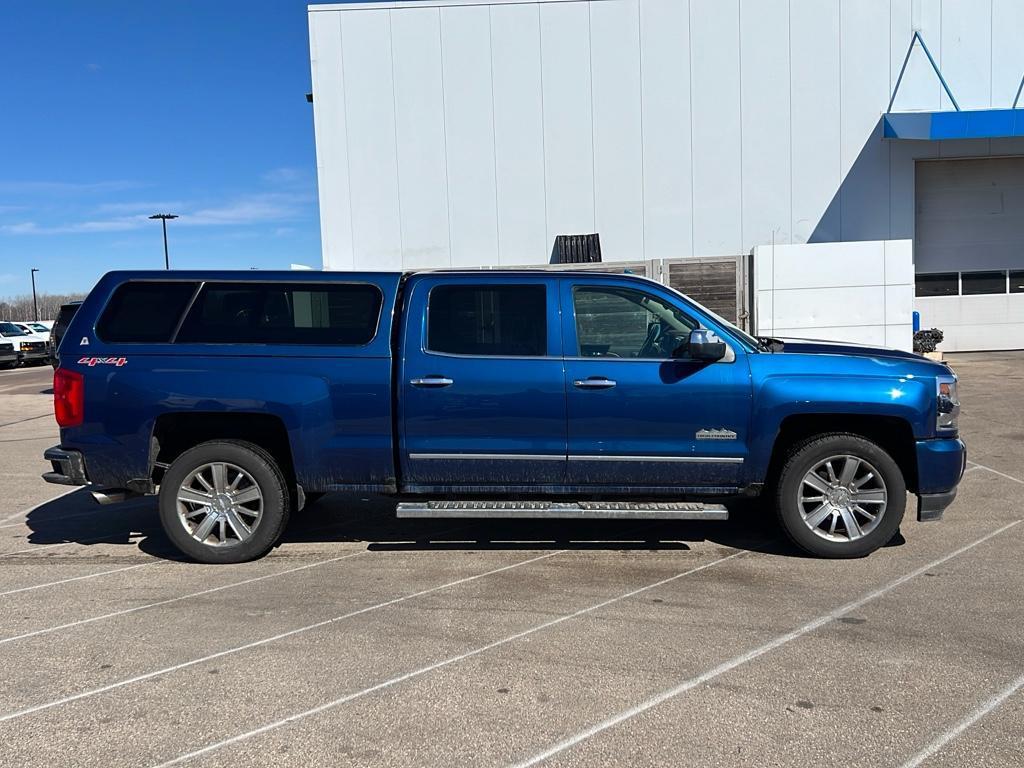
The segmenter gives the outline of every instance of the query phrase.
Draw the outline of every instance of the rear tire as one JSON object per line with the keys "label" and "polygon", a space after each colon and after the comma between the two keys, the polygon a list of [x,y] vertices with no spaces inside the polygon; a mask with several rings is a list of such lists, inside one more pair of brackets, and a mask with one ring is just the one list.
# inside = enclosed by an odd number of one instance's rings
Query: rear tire
{"label": "rear tire", "polygon": [[174,460],[162,478],[159,496],[159,514],[164,531],[177,548],[194,560],[212,564],[244,562],[260,558],[277,544],[287,524],[291,508],[289,487],[275,459],[261,447],[244,441],[220,440],[206,442],[184,452]]}
{"label": "rear tire", "polygon": [[874,442],[853,434],[831,433],[812,438],[794,446],[789,453],[779,476],[776,493],[777,514],[782,528],[795,544],[812,555],[828,558],[851,558],[864,557],[890,541],[898,531],[906,507],[906,486],[901,470],[889,454]]}

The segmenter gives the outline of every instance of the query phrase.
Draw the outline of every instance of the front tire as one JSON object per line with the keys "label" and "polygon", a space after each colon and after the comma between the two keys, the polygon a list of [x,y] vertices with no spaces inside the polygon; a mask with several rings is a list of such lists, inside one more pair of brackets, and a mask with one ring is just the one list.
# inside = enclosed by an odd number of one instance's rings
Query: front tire
{"label": "front tire", "polygon": [[866,556],[891,540],[897,532],[905,512],[906,486],[901,470],[889,454],[874,442],[853,434],[833,433],[812,438],[793,447],[780,473],[776,497],[777,512],[781,526],[795,544],[812,555],[829,558],[853,558]]}
{"label": "front tire", "polygon": [[258,446],[240,440],[208,441],[184,452],[174,460],[162,479],[159,495],[159,514],[164,531],[178,549],[192,559],[205,563],[241,563],[262,557],[278,542],[287,523],[291,507],[289,487],[274,457]]}

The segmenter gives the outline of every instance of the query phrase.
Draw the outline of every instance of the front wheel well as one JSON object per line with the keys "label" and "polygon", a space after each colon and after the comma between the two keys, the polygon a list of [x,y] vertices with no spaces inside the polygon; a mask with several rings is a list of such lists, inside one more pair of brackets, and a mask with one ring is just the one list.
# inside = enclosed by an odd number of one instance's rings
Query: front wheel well
{"label": "front wheel well", "polygon": [[897,417],[842,414],[800,414],[788,417],[781,423],[773,448],[767,476],[768,484],[773,485],[791,448],[796,445],[816,436],[828,433],[847,433],[863,437],[877,444],[893,458],[902,473],[908,490],[916,493],[918,480],[915,439],[911,425],[906,421]]}
{"label": "front wheel well", "polygon": [[201,443],[213,440],[240,440],[255,444],[266,451],[278,464],[288,484],[294,488],[295,474],[291,448],[286,428],[279,417],[262,413],[188,412],[163,414],[157,418],[153,430],[151,452],[151,476],[158,485],[166,467],[185,451]]}

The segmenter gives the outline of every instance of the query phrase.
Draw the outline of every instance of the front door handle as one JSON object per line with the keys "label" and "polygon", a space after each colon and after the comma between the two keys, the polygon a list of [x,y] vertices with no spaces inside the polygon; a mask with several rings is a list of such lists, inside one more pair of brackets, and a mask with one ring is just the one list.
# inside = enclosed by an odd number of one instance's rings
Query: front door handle
{"label": "front door handle", "polygon": [[410,384],[417,387],[436,388],[448,387],[454,383],[453,379],[441,376],[428,376],[426,377],[410,379]]}
{"label": "front door handle", "polygon": [[578,388],[585,389],[608,389],[616,386],[617,382],[604,377],[592,377],[585,379],[578,379],[573,381],[573,385]]}

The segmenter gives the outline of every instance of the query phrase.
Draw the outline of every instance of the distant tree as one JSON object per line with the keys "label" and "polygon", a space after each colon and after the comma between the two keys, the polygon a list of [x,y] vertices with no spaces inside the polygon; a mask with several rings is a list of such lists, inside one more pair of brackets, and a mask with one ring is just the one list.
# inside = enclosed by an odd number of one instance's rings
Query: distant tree
{"label": "distant tree", "polygon": [[[31,294],[12,297],[0,298],[0,321],[30,321],[34,319],[33,301]],[[61,305],[69,302],[83,299],[86,295],[82,293],[73,293],[71,294],[37,294],[38,307],[40,320],[51,321],[55,319]]]}

